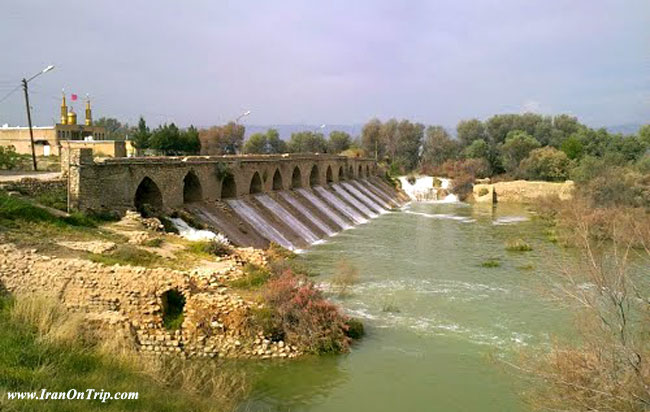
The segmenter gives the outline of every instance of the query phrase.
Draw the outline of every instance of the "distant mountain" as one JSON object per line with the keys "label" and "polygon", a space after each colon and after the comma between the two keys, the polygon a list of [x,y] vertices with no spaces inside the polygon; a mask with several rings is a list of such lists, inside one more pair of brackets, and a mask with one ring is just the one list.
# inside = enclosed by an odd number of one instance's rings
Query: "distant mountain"
{"label": "distant mountain", "polygon": [[304,131],[315,131],[323,133],[327,137],[331,131],[343,131],[349,133],[354,138],[361,135],[361,132],[363,125],[359,124],[351,125],[326,125],[321,130],[320,125],[296,124],[285,124],[283,125],[245,125],[246,129],[245,137],[247,138],[254,133],[264,133],[271,128],[278,130],[280,137],[284,140],[289,140],[292,133]]}
{"label": "distant mountain", "polygon": [[622,124],[624,125],[608,126],[605,128],[611,133],[620,133],[626,135],[632,134],[636,134],[638,132],[642,125],[640,124]]}

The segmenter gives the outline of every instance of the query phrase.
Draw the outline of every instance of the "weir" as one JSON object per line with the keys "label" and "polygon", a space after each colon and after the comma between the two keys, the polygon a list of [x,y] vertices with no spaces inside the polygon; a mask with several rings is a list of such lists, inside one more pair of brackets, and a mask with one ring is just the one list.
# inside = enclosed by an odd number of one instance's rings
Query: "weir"
{"label": "weir", "polygon": [[385,173],[372,159],[367,159],[317,154],[120,158],[112,158],[95,161],[87,149],[73,149],[66,155],[70,205],[72,210],[91,211],[113,210],[120,212],[131,209],[166,215],[178,209],[185,209],[210,230],[221,233],[237,246],[266,247],[271,241],[291,250],[301,249],[339,232],[367,222],[405,203],[408,199],[402,192],[379,177]]}

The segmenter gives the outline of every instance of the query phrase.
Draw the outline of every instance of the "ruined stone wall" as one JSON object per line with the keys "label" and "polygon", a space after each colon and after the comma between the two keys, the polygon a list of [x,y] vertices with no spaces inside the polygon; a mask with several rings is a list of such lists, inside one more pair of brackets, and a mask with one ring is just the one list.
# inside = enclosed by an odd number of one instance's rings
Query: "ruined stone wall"
{"label": "ruined stone wall", "polygon": [[[234,197],[240,197],[254,192],[256,179],[261,180],[261,192],[319,185],[347,179],[364,178],[381,173],[374,160],[330,155],[289,155],[215,156],[116,158],[93,161],[90,149],[72,149],[68,155],[70,167],[69,175],[72,207],[78,210],[98,210],[109,209],[122,211],[133,208],[137,189],[145,179],[150,179],[160,192],[163,208],[175,208],[184,204],[185,179],[191,174],[198,179],[200,190],[200,200],[221,200],[225,192],[223,186],[233,180],[235,188]],[[274,175],[280,174],[281,188],[274,189]],[[294,174],[300,178],[294,179]]]}
{"label": "ruined stone wall", "polygon": [[473,190],[473,196],[475,201],[481,203],[531,203],[544,197],[555,196],[562,200],[567,200],[571,199],[573,195],[574,185],[573,181],[559,182],[531,181],[517,180],[519,181],[500,182],[489,184],[483,183],[474,185]]}

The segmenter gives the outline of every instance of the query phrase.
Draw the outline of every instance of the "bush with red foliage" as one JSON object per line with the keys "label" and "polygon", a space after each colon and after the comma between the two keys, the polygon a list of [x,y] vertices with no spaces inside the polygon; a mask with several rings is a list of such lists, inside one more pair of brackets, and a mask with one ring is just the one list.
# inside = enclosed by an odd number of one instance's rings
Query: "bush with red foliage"
{"label": "bush with red foliage", "polygon": [[288,343],[295,345],[308,352],[317,353],[343,352],[349,349],[350,340],[347,335],[348,327],[348,318],[342,314],[337,306],[326,299],[321,291],[311,282],[305,278],[294,275],[291,271],[287,271],[279,276],[272,278],[266,285],[263,291],[263,298],[265,303],[271,311],[269,320],[280,333]]}
{"label": "bush with red foliage", "polygon": [[443,173],[447,176],[452,179],[452,192],[458,195],[460,200],[465,200],[472,191],[474,182],[477,177],[484,177],[489,175],[490,169],[489,165],[485,159],[470,158],[462,160],[448,160],[442,165]]}

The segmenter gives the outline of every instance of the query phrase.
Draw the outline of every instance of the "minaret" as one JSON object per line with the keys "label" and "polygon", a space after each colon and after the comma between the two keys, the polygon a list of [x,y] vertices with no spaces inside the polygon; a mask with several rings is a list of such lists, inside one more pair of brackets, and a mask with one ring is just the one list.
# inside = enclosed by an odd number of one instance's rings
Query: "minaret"
{"label": "minaret", "polygon": [[61,120],[61,124],[66,126],[67,122],[67,107],[65,95],[64,90],[62,90],[62,101],[60,110]]}
{"label": "minaret", "polygon": [[91,126],[92,124],[92,114],[89,96],[87,94],[86,99],[85,119],[85,125],[87,126]]}

